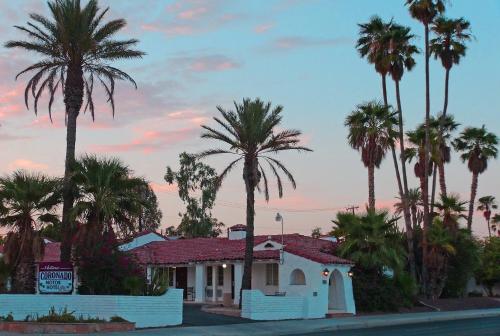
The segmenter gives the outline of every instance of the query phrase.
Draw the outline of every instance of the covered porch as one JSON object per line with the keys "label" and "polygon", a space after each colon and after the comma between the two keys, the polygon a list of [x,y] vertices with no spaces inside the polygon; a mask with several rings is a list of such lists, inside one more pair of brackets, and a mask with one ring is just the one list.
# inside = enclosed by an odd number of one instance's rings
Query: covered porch
{"label": "covered porch", "polygon": [[[178,288],[184,290],[184,302],[209,303],[217,303],[225,306],[238,305],[240,298],[240,294],[243,272],[243,261],[218,261],[216,262],[208,262],[188,264],[170,265],[150,265],[147,270],[148,274],[148,279],[150,282],[155,273],[159,272],[170,288]],[[280,295],[279,288],[279,267],[280,265],[278,260],[257,260],[253,262],[252,273],[252,289],[257,289],[268,295]]]}

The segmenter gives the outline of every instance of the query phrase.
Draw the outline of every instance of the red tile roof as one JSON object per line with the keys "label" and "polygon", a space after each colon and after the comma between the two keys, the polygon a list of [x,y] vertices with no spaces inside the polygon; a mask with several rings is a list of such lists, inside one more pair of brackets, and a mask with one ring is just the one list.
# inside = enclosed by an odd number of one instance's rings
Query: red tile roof
{"label": "red tile roof", "polygon": [[[243,260],[245,248],[245,239],[233,240],[226,238],[196,238],[182,240],[154,242],[141,246],[130,251],[135,255],[140,263],[145,264],[162,264],[167,265],[184,264],[193,262]],[[336,244],[330,241],[322,240],[297,234],[286,234],[284,237],[285,251],[322,264],[352,264],[351,261],[337,257],[333,253],[335,250]],[[261,251],[254,251],[254,259],[264,259],[279,260],[279,250],[263,250]],[[255,236],[255,245],[261,244],[269,239],[279,243],[281,242],[281,235],[267,236]]]}
{"label": "red tile roof", "polygon": [[237,224],[232,226],[231,225],[230,230],[232,230],[246,231],[246,225],[242,224]]}

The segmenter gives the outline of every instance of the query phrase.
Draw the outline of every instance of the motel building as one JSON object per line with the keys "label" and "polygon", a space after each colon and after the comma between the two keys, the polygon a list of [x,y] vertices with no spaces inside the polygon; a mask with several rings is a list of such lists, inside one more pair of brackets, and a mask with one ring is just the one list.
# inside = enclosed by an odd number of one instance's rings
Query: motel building
{"label": "motel building", "polygon": [[[285,318],[319,318],[334,314],[355,314],[355,305],[353,295],[351,273],[352,262],[334,255],[336,242],[334,237],[314,238],[297,234],[255,236],[252,275],[252,290],[243,292],[243,301],[242,316],[257,319],[275,319],[268,314],[276,314],[276,319]],[[119,247],[135,256],[141,265],[147,270],[147,278],[150,282],[158,271],[168,279],[169,287],[183,289],[184,302],[220,304],[227,306],[235,306],[239,305],[245,249],[246,226],[240,224],[229,227],[227,237],[182,239],[170,239],[153,232],[144,232],[138,235],[130,242]],[[267,314],[259,317],[258,311]],[[265,304],[265,309],[258,309]]]}

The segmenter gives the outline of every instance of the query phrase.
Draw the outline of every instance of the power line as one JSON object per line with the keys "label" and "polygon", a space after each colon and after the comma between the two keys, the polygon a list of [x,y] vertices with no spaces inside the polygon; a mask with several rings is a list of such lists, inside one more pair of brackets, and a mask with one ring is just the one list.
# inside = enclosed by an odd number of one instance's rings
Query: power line
{"label": "power line", "polygon": [[348,211],[352,211],[353,216],[354,215],[356,210],[360,208],[358,207],[360,206],[352,205],[345,208]]}

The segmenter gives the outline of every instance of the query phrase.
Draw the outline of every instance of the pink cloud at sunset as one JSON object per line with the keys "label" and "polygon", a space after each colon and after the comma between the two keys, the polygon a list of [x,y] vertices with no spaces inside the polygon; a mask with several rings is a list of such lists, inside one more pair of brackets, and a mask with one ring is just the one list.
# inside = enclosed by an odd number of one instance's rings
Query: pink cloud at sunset
{"label": "pink cloud at sunset", "polygon": [[267,32],[273,28],[274,27],[274,23],[262,23],[264,24],[260,24],[254,27],[254,32],[258,34],[262,34]]}
{"label": "pink cloud at sunset", "polygon": [[40,170],[44,170],[48,169],[49,166],[47,164],[39,163],[26,159],[18,159],[8,164],[8,169],[13,170],[21,169],[33,171]]}
{"label": "pink cloud at sunset", "polygon": [[139,151],[145,154],[148,154],[170,146],[175,145],[192,138],[199,134],[199,128],[186,128],[172,131],[156,131],[152,130],[148,131],[143,131],[138,137],[127,143],[106,145],[92,145],[91,147],[92,151],[104,153],[127,152]]}
{"label": "pink cloud at sunset", "polygon": [[184,56],[173,58],[170,63],[177,68],[184,69],[191,72],[217,72],[240,68],[242,64],[224,55],[216,54],[211,55],[197,56]]}

